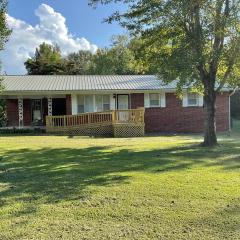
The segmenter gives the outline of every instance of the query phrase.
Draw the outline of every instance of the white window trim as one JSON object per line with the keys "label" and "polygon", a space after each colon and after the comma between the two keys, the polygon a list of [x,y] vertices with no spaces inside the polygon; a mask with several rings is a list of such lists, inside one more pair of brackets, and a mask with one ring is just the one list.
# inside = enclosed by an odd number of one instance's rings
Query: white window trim
{"label": "white window trim", "polygon": [[[76,114],[74,115],[79,114],[83,114],[78,112],[78,108],[79,104],[78,101],[79,96],[82,96],[83,97],[84,109],[84,113],[91,113],[89,112],[85,112],[85,107],[86,105],[85,100],[86,102],[85,97],[88,96],[92,96],[93,98],[93,112],[97,112],[96,103],[96,96],[105,96],[103,95],[109,96],[109,104],[110,110],[114,110],[112,108],[112,102],[111,102],[113,95],[111,94],[82,94],[78,95],[72,95],[74,100],[72,103],[72,113],[75,113],[72,115]],[[103,106],[103,99],[102,101],[102,108]]]}
{"label": "white window trim", "polygon": [[[200,96],[196,93],[192,93],[190,92],[188,93],[187,94],[187,105],[190,107],[195,107],[199,106],[199,97],[197,96]],[[196,104],[189,104],[189,95],[191,94],[195,94],[196,98],[195,97],[196,101]]]}
{"label": "white window trim", "polygon": [[109,110],[111,110],[111,95],[107,94],[95,94],[94,97],[94,112],[97,112],[97,108],[96,105],[97,107],[96,102],[96,96],[101,96],[102,98],[101,104],[102,106],[102,111],[104,111],[104,101],[103,96],[108,96],[109,100],[109,104],[108,102],[109,106]]}
{"label": "white window trim", "polygon": [[[166,93],[164,92],[152,92],[148,93],[144,93],[144,107],[147,108],[165,108],[166,106]],[[157,106],[150,106],[150,94],[159,94],[159,105]]]}
{"label": "white window trim", "polygon": [[[149,104],[150,108],[157,108],[161,107],[161,94],[159,93],[149,93]],[[158,105],[151,105],[151,96],[150,98],[151,94],[158,95]]]}
{"label": "white window trim", "polygon": [[186,90],[184,93],[183,91],[183,98],[182,103],[183,101],[183,107],[203,107],[203,96],[200,94],[196,93],[197,97],[197,103],[193,105],[194,104],[189,104],[188,99],[188,94],[191,94],[191,92],[188,93]]}

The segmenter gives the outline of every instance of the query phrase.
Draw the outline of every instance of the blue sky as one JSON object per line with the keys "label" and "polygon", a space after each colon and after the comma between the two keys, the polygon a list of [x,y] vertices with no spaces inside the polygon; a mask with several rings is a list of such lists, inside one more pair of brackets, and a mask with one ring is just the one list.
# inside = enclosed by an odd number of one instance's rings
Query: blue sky
{"label": "blue sky", "polygon": [[0,53],[0,57],[2,62],[2,71],[8,74],[26,74],[24,62],[33,55],[37,46],[44,41],[50,44],[58,43],[64,56],[72,52],[80,50],[88,50],[95,52],[97,48],[102,47],[109,46],[113,35],[126,33],[126,30],[122,28],[116,23],[111,24],[103,23],[103,19],[110,15],[117,10],[122,11],[127,7],[121,4],[100,5],[95,9],[88,5],[88,0],[9,0],[8,14],[7,21],[9,26],[13,31],[7,44],[4,51]]}
{"label": "blue sky", "polygon": [[115,23],[112,24],[102,23],[103,19],[110,15],[112,13],[117,10],[123,10],[124,8],[123,4],[100,5],[95,9],[89,6],[87,0],[44,0],[46,1],[38,0],[9,0],[9,14],[15,18],[23,20],[28,23],[35,25],[38,23],[38,19],[33,12],[43,3],[50,6],[57,12],[61,13],[66,19],[66,23],[70,31],[73,35],[85,37],[86,39],[100,47],[108,46],[110,43],[111,36],[115,34],[120,34],[126,32],[124,29],[119,26],[119,24]]}

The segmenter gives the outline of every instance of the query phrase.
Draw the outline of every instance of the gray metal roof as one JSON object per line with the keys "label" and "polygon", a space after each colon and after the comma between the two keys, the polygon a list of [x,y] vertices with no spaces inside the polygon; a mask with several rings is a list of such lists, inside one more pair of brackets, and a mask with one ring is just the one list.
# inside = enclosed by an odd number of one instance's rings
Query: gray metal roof
{"label": "gray metal roof", "polygon": [[26,91],[78,91],[101,90],[157,90],[165,88],[175,88],[177,83],[173,83],[166,85],[156,77],[149,75],[140,75],[136,76],[130,75],[131,76],[125,75],[107,75],[103,76],[95,75],[85,75],[81,76],[59,75],[44,76],[34,75],[27,75],[23,76],[3,76],[3,83],[5,92]]}
{"label": "gray metal roof", "polygon": [[5,94],[9,92],[25,92],[58,91],[98,91],[105,90],[109,91],[114,90],[151,90],[172,89],[176,89],[176,80],[168,84],[165,84],[155,76],[151,75],[107,75],[103,76],[97,75],[77,75],[72,76],[68,75],[29,75],[20,76],[2,76],[4,89]]}

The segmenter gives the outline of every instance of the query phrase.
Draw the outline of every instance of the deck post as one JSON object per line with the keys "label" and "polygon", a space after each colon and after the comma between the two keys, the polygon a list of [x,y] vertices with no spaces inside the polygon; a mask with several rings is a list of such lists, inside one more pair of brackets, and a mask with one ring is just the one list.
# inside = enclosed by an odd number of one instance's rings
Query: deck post
{"label": "deck post", "polygon": [[115,123],[116,119],[116,110],[112,110],[112,123]]}
{"label": "deck post", "polygon": [[18,100],[18,108],[19,122],[19,128],[23,127],[24,123],[23,125],[23,113],[24,115],[23,110],[24,112],[23,107],[23,98],[19,97]]}
{"label": "deck post", "polygon": [[48,116],[52,116],[52,97],[48,97],[47,99],[48,103]]}
{"label": "deck post", "polygon": [[64,116],[64,127],[66,127],[67,126],[66,121],[66,116]]}

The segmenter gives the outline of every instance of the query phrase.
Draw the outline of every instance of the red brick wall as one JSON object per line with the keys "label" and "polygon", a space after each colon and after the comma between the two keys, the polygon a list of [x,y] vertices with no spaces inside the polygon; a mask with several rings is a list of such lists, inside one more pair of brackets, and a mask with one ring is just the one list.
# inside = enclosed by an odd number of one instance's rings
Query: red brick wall
{"label": "red brick wall", "polygon": [[72,113],[71,99],[71,95],[66,95],[66,113],[67,115],[71,115]]}
{"label": "red brick wall", "polygon": [[218,95],[216,103],[217,108],[216,113],[216,120],[217,130],[220,131],[225,131],[229,130],[229,95],[226,93]]}
{"label": "red brick wall", "polygon": [[6,105],[7,121],[7,126],[17,126],[19,125],[18,112],[18,100],[16,99],[10,99],[6,101]]}
{"label": "red brick wall", "polygon": [[136,109],[140,107],[144,107],[144,94],[140,93],[136,94],[131,94],[131,98],[130,102],[131,106],[131,109]]}
{"label": "red brick wall", "polygon": [[[204,121],[203,108],[201,107],[190,107],[182,108],[182,101],[178,99],[173,93],[166,93],[166,108],[147,108],[145,116],[146,132],[194,132],[202,132],[203,130]],[[217,121],[217,131],[227,131],[229,127],[229,107],[228,94],[224,93],[217,97],[217,111],[216,115]],[[8,126],[18,126],[18,99],[11,99],[7,101],[7,110]],[[132,109],[140,107],[144,107],[144,94],[131,94],[131,107]],[[30,100],[26,99],[24,101],[24,125],[31,125],[31,111]],[[67,114],[71,115],[71,95],[66,95],[66,106]]]}
{"label": "red brick wall", "polygon": [[[171,93],[166,93],[166,108],[147,108],[145,114],[145,120],[146,132],[159,132],[182,133],[186,132],[196,133],[203,132],[204,126],[204,111],[203,107],[182,107],[182,100],[178,99],[175,94]],[[216,116],[217,120],[217,131],[227,131],[229,128],[229,114],[228,116],[229,108],[228,95],[227,93],[217,96],[217,112]],[[144,94],[131,94],[131,108],[144,107]]]}

